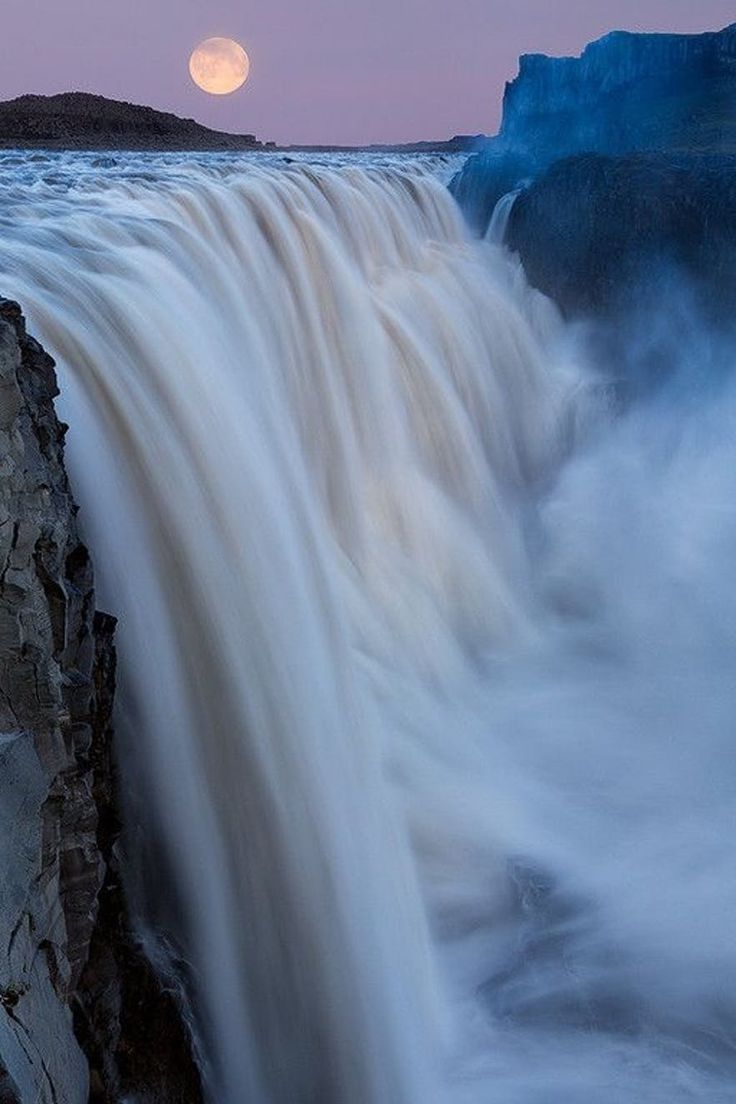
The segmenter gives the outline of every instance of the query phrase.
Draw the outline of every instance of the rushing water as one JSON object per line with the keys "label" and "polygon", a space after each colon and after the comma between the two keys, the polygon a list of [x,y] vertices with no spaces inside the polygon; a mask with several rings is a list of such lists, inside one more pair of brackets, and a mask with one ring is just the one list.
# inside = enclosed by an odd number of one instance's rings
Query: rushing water
{"label": "rushing water", "polygon": [[497,244],[471,241],[445,184],[453,164],[436,158],[217,158],[4,155],[0,158],[1,290],[22,300],[34,331],[59,358],[72,471],[108,605],[120,618],[121,744],[131,791],[130,862],[148,888],[149,921],[188,964],[196,1027],[211,1100],[217,1104],[664,1104],[733,1100],[736,897],[734,822],[736,396],[728,379],[695,389],[691,362],[707,356],[706,335],[679,349],[679,383],[621,413],[608,402],[605,382],[582,366],[571,334]]}
{"label": "rushing water", "polygon": [[499,246],[504,244],[511,214],[516,200],[521,192],[520,187],[503,195],[495,205],[485,236],[486,241]]}

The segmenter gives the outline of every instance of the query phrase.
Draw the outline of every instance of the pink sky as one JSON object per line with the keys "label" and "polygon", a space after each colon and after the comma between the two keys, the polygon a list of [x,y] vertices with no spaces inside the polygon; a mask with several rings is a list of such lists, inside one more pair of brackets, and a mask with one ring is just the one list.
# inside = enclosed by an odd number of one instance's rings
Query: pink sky
{"label": "pink sky", "polygon": [[[48,93],[78,89],[143,103],[193,117],[218,129],[254,133],[279,142],[361,143],[446,137],[456,133],[496,132],[504,82],[515,75],[520,52],[578,53],[587,42],[612,29],[690,32],[721,28],[736,19],[733,0],[425,0],[67,0],[2,0],[2,34],[0,38],[0,100],[27,92]],[[209,97],[192,86],[187,71],[188,53],[199,40],[217,34],[241,40],[252,58],[251,79],[242,91],[224,99]]]}

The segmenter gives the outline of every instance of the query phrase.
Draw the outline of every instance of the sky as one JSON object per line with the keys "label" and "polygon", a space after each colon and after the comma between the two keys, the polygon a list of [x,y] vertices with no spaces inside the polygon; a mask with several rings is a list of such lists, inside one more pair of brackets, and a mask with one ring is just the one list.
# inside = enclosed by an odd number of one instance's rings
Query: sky
{"label": "sky", "polygon": [[[734,0],[447,0],[1,0],[0,100],[23,94],[84,90],[193,117],[214,128],[286,143],[360,144],[443,138],[459,133],[496,133],[505,82],[516,75],[520,53],[578,54],[587,42],[612,29],[695,32],[720,28],[736,20]],[[196,43],[210,36],[229,36],[243,43],[251,58],[251,78],[243,89],[229,97],[211,97],[194,87],[188,73],[188,58]]]}

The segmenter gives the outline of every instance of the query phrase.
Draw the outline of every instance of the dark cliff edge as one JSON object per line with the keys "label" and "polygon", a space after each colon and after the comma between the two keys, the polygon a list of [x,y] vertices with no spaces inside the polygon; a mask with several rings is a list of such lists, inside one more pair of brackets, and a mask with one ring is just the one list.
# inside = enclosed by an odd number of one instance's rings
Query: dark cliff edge
{"label": "dark cliff edge", "polygon": [[510,213],[506,235],[506,246],[520,255],[530,282],[556,300],[568,316],[613,313],[629,310],[649,286],[658,296],[685,284],[699,313],[713,324],[729,324],[736,310],[736,158],[716,155],[663,153],[622,156],[579,155],[556,162],[518,196]]}
{"label": "dark cliff edge", "polygon": [[254,150],[266,148],[251,134],[237,135],[214,131],[193,120],[144,106],[81,92],[69,92],[56,95],[25,95],[10,101],[0,102],[0,148],[171,150]]}
{"label": "dark cliff edge", "polygon": [[588,46],[580,58],[550,58],[534,55],[521,59],[519,76],[507,86],[501,132],[483,153],[471,157],[450,186],[477,232],[485,232],[496,203],[507,191],[520,190],[507,222],[506,245],[519,254],[531,283],[555,299],[568,316],[615,316],[648,300],[689,297],[691,307],[708,322],[728,328],[736,305],[736,31],[736,24],[722,31],[697,35],[656,35],[615,32]]}
{"label": "dark cliff edge", "polygon": [[117,858],[119,830],[111,718],[115,682],[114,619],[96,610],[91,559],[79,536],[75,506],[64,467],[64,426],[57,420],[53,401],[57,391],[53,361],[28,333],[18,304],[0,299],[0,741],[0,839],[2,879],[0,906],[0,1097],[2,1104],[81,1104],[88,1100],[112,1104],[129,1095],[141,1102],[196,1104],[202,1096],[191,1045],[174,997],[160,984],[136,941],[125,904]]}

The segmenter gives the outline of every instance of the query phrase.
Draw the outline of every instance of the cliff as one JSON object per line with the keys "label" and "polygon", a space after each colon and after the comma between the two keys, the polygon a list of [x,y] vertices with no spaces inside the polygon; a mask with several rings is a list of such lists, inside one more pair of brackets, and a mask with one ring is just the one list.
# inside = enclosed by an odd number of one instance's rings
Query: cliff
{"label": "cliff", "polygon": [[712,325],[729,326],[736,315],[736,158],[711,154],[643,153],[614,157],[585,153],[554,163],[520,193],[510,213],[505,244],[521,257],[529,282],[555,299],[567,315],[629,315],[649,296],[660,305],[685,290],[693,308]]}
{"label": "cliff", "polygon": [[[52,402],[57,392],[53,361],[27,333],[18,304],[0,299],[0,737],[0,1100],[5,1104],[84,1104],[89,1099],[111,1104],[132,1091],[141,1100],[198,1102],[199,1084],[188,1040],[172,997],[163,990],[138,947],[124,901],[116,857],[119,833],[110,721],[115,679],[114,619],[96,611],[92,562],[79,536],[75,506],[64,467],[64,426],[58,422]],[[144,1032],[146,1046],[133,1045]]]}
{"label": "cliff", "polygon": [[736,150],[736,23],[719,32],[690,35],[613,32],[587,46],[579,58],[553,58],[542,55],[522,55],[517,78],[506,86],[502,124],[498,139],[505,148],[531,150],[542,161],[581,151],[614,154],[650,149]]}
{"label": "cliff", "polygon": [[147,107],[80,92],[71,92],[52,96],[28,95],[0,103],[0,148],[28,147],[85,149],[228,150],[262,148],[253,135],[235,135],[214,131],[194,121]]}
{"label": "cliff", "polygon": [[589,45],[578,58],[553,58],[540,55],[521,56],[518,77],[506,86],[501,131],[477,157],[470,159],[451,186],[473,223],[481,232],[486,228],[496,202],[505,192],[535,177],[557,159],[583,152],[612,156],[645,151],[736,154],[736,23],[721,31],[697,35],[612,33]]}

